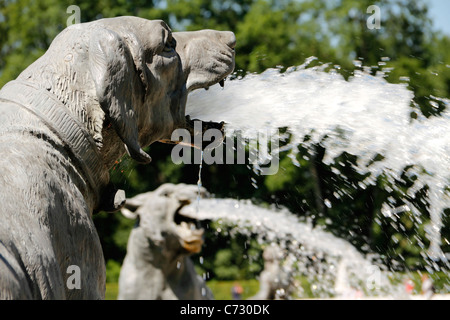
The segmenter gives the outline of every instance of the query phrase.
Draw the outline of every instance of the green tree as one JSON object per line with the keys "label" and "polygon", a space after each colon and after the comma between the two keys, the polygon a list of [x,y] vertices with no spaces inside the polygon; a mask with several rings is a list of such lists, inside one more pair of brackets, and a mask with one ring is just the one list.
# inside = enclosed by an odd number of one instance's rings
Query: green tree
{"label": "green tree", "polygon": [[329,39],[321,31],[320,23],[312,19],[307,18],[309,8],[300,2],[284,1],[273,1],[257,0],[250,8],[248,13],[237,27],[238,47],[237,64],[246,71],[255,72],[261,72],[268,68],[278,66],[287,67],[302,64],[307,57],[314,55],[325,61],[331,59],[332,51],[329,45]]}
{"label": "green tree", "polygon": [[72,5],[77,5],[80,9],[80,22],[92,21],[100,18],[113,17],[123,15],[138,15],[141,10],[150,10],[154,8],[153,1],[135,0],[104,0],[98,1],[80,0],[73,4],[73,1],[45,0],[34,1],[28,0],[16,0],[12,1],[2,0],[0,4],[0,78],[0,87],[9,81],[15,78],[29,65],[42,55],[50,45],[55,36],[67,26],[67,20],[73,12],[67,12],[67,8]]}
{"label": "green tree", "polygon": [[0,86],[17,76],[27,66],[33,62],[45,52],[52,40],[64,27],[64,14],[65,10],[57,0],[38,1],[20,0],[15,1],[0,1],[0,20],[1,24],[0,28],[1,32],[0,41],[1,48],[0,55]]}

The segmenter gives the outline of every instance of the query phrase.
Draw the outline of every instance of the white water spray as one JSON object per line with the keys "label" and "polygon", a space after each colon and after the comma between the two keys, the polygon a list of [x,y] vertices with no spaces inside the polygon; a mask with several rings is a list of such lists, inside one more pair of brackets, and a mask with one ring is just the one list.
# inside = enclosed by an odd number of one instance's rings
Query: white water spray
{"label": "white water spray", "polygon": [[[242,79],[226,82],[227,86],[223,90],[213,86],[205,95],[203,91],[197,91],[189,95],[187,113],[193,118],[215,121],[225,121],[227,135],[232,135],[238,130],[244,137],[255,138],[261,129],[276,129],[287,126],[292,137],[288,147],[294,155],[299,144],[311,151],[311,155],[315,156],[313,146],[320,143],[325,149],[326,153],[323,161],[328,164],[344,152],[358,156],[356,171],[362,174],[370,173],[363,184],[367,186],[375,184],[378,176],[384,174],[394,186],[408,165],[413,167],[407,172],[418,177],[403,199],[405,206],[394,208],[391,203],[384,203],[382,212],[386,217],[393,216],[400,210],[410,210],[416,217],[421,215],[420,210],[407,200],[406,196],[413,197],[416,192],[428,185],[428,201],[431,224],[426,230],[431,244],[427,254],[434,259],[446,259],[440,248],[441,243],[440,230],[442,226],[441,215],[446,208],[450,208],[450,196],[447,188],[450,184],[450,113],[449,108],[438,117],[411,119],[413,93],[407,89],[407,84],[390,84],[384,78],[384,73],[379,71],[376,77],[358,69],[348,81],[335,71],[325,72],[319,68],[306,68],[311,58],[303,66],[288,69],[283,75],[278,69],[270,69],[259,75],[249,75]],[[378,154],[383,156],[382,161],[373,161]],[[437,99],[449,106],[449,99]],[[310,139],[305,141],[307,135]]]}
{"label": "white water spray", "polygon": [[[314,228],[310,225],[299,221],[298,217],[286,210],[265,209],[257,206],[248,201],[240,201],[232,199],[202,199],[199,209],[191,205],[182,208],[182,213],[195,219],[220,221],[225,225],[233,227],[233,231],[251,237],[257,237],[259,244],[277,243],[282,250],[288,252],[290,258],[296,261],[292,274],[306,276],[313,285],[311,289],[316,297],[342,296],[350,289],[360,290],[365,295],[379,295],[397,297],[401,291],[401,287],[394,287],[389,280],[390,273],[386,270],[382,271],[373,262],[366,258],[353,246],[348,242],[333,235],[320,228]],[[302,297],[302,292],[296,292],[297,296]]]}

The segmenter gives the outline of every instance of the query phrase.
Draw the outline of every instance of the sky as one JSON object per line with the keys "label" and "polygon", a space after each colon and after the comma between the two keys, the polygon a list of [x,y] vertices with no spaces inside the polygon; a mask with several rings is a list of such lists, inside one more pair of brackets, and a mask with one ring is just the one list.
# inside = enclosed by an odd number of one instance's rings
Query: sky
{"label": "sky", "polygon": [[450,0],[428,0],[429,5],[430,9],[430,16],[433,20],[434,28],[440,30],[450,36]]}

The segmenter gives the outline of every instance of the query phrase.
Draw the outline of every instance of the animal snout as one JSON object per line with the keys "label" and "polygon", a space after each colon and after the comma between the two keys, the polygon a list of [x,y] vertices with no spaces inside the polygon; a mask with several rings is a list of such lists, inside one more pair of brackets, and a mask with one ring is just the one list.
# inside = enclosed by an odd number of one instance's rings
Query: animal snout
{"label": "animal snout", "polygon": [[234,33],[230,31],[222,31],[221,40],[226,44],[232,49],[234,49],[236,45],[236,37]]}
{"label": "animal snout", "polygon": [[208,34],[210,37],[212,36],[216,43],[219,42],[223,44],[226,44],[229,48],[234,49],[236,45],[236,37],[234,33],[230,31],[225,31],[207,30]]}
{"label": "animal snout", "polygon": [[180,197],[179,202],[181,206],[185,206],[191,204],[191,199],[185,198],[181,198]]}

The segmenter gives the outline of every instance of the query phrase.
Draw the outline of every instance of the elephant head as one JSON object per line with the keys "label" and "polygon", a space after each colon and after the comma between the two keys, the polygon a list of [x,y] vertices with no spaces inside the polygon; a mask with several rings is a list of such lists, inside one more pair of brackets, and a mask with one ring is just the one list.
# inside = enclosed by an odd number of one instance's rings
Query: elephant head
{"label": "elephant head", "polygon": [[127,200],[125,207],[121,211],[126,217],[138,219],[130,234],[127,245],[127,253],[123,261],[119,279],[119,299],[179,299],[183,300],[212,299],[213,295],[207,286],[204,279],[197,274],[192,260],[190,256],[201,251],[203,243],[203,229],[197,227],[198,221],[185,216],[180,212],[182,208],[192,202],[196,201],[197,197],[207,196],[206,190],[196,185],[179,184],[175,185],[167,183],[153,191],[141,194]]}
{"label": "elephant head", "polygon": [[188,92],[220,83],[233,71],[236,39],[232,32],[222,32],[211,30],[204,30],[193,32],[173,33],[164,21],[150,21],[128,17],[120,19],[106,19],[99,24],[103,27],[90,38],[89,66],[95,85],[97,98],[107,118],[126,147],[131,157],[140,162],[148,163],[151,159],[141,148],[154,142],[168,140],[174,129],[192,127],[186,122],[185,107]]}
{"label": "elephant head", "polygon": [[181,214],[180,212],[182,208],[194,201],[199,197],[203,197],[207,196],[206,190],[202,187],[199,189],[196,185],[176,184],[165,183],[154,191],[141,194],[126,201],[125,207],[120,210],[125,217],[132,219],[139,218],[139,228],[143,229],[147,239],[168,255],[172,256],[181,255],[186,255],[200,252],[203,242],[203,236],[204,230],[196,227],[196,221]]}
{"label": "elephant head", "polygon": [[[152,158],[141,149],[157,141],[170,142],[171,133],[177,128],[186,128],[192,131],[192,122],[184,113],[188,92],[220,83],[233,71],[236,39],[233,33],[210,30],[189,32],[173,33],[167,24],[160,20],[148,20],[136,17],[116,17],[75,25],[68,27],[55,38],[46,54],[21,74],[19,79],[35,82],[57,96],[87,127],[103,156],[105,164],[108,168],[127,151],[134,160],[148,164]],[[221,124],[205,123],[205,130],[209,127],[223,128]]]}

